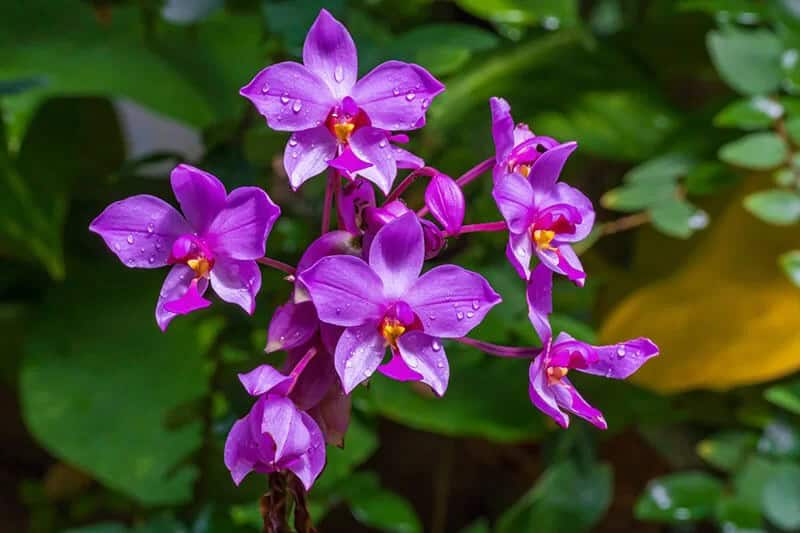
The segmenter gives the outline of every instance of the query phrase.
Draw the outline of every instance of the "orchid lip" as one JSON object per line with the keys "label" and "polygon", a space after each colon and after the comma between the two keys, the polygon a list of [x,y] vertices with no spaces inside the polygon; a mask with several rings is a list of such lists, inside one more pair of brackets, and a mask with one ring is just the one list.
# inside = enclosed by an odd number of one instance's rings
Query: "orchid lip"
{"label": "orchid lip", "polygon": [[195,235],[181,235],[173,244],[168,263],[171,264],[185,264],[194,271],[197,279],[210,277],[210,272],[214,264],[214,256],[207,244]]}

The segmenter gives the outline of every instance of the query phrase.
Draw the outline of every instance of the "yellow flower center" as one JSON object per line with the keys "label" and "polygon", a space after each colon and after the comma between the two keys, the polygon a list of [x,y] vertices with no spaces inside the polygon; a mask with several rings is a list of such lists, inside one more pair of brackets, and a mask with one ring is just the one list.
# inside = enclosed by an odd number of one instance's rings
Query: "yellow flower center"
{"label": "yellow flower center", "polygon": [[402,323],[395,319],[389,318],[385,318],[381,326],[381,333],[389,346],[393,348],[397,348],[397,339],[406,331],[406,327]]}
{"label": "yellow flower center", "polygon": [[208,278],[210,270],[211,270],[212,264],[209,260],[203,257],[198,258],[190,259],[186,261],[187,265],[193,270],[198,278],[203,277]]}
{"label": "yellow flower center", "polygon": [[550,230],[541,230],[535,229],[532,233],[533,240],[536,244],[537,250],[548,250],[553,251],[557,249],[550,244],[556,235],[554,231]]}
{"label": "yellow flower center", "polygon": [[551,385],[560,383],[560,380],[567,375],[569,369],[565,367],[548,367],[547,370],[548,381]]}
{"label": "yellow flower center", "polygon": [[520,164],[522,165],[518,165],[517,170],[521,175],[527,178],[529,176],[531,168],[530,165],[524,164]]}
{"label": "yellow flower center", "polygon": [[340,143],[347,143],[352,133],[355,128],[355,124],[348,122],[338,122],[333,125],[334,132],[336,137]]}

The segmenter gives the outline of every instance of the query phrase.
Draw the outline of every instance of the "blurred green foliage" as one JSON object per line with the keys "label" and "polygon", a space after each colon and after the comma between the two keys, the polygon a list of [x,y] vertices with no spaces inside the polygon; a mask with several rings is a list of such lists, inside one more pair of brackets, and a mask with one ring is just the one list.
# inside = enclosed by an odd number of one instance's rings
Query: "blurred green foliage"
{"label": "blurred green foliage", "polygon": [[[593,341],[615,274],[636,252],[632,239],[599,238],[644,223],[670,238],[687,239],[715,221],[705,210],[728,200],[732,185],[757,173],[767,173],[774,182],[743,200],[751,215],[771,224],[794,225],[800,220],[800,10],[794,0],[456,0],[350,0],[297,2],[286,0],[28,0],[0,3],[0,328],[5,343],[0,376],[9,399],[9,438],[1,445],[9,476],[2,497],[19,504],[11,530],[82,533],[243,532],[260,528],[257,500],[266,484],[253,475],[236,490],[222,463],[222,445],[232,422],[246,412],[248,400],[237,384],[236,373],[262,362],[266,324],[289,289],[277,274],[267,272],[253,321],[225,304],[177,321],[166,336],[158,332],[152,314],[161,273],[129,271],[116,263],[86,226],[107,203],[131,194],[148,193],[172,200],[166,179],[170,163],[188,157],[232,186],[254,184],[267,188],[285,211],[269,241],[270,255],[294,262],[313,236],[323,191],[317,182],[290,196],[279,162],[285,136],[269,131],[237,91],[268,63],[298,58],[306,30],[322,6],[347,22],[358,45],[362,73],[389,58],[418,62],[446,81],[447,91],[430,109],[428,127],[412,134],[411,149],[454,177],[492,154],[487,98],[499,94],[512,103],[515,119],[528,122],[541,134],[578,141],[581,147],[564,176],[595,199],[601,223],[584,245],[591,281],[584,292],[562,283],[556,286],[554,327]],[[682,532],[712,524],[725,531],[800,531],[800,383],[796,377],[725,393],[696,392],[665,398],[626,383],[575,378],[587,398],[604,411],[612,430],[601,437],[578,421],[561,433],[528,403],[526,363],[493,359],[461,346],[448,346],[453,379],[445,399],[418,388],[378,377],[354,398],[354,419],[344,449],[328,448],[328,466],[311,495],[311,511],[325,532],[349,528],[401,532],[643,531],[654,522]],[[491,342],[535,345],[519,281],[502,258],[502,237],[485,235],[451,243],[445,258],[485,273],[504,298],[476,334]],[[497,219],[487,178],[468,189],[471,223]],[[131,103],[182,130],[170,143],[120,109]],[[460,450],[479,445],[482,462],[459,450],[448,464],[423,450],[424,431]],[[386,454],[395,441],[424,469],[410,482]],[[800,285],[800,250],[775,257],[794,284]],[[646,449],[646,469],[613,450]],[[449,483],[475,469],[475,479],[458,487],[459,501]],[[141,137],[158,141],[142,153]]]}

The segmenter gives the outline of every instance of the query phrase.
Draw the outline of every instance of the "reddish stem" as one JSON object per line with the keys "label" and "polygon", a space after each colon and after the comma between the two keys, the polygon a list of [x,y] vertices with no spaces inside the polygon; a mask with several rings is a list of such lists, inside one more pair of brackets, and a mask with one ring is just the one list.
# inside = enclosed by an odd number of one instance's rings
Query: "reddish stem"
{"label": "reddish stem", "polygon": [[521,358],[530,359],[537,356],[541,351],[540,349],[525,347],[514,347],[499,345],[467,337],[462,337],[453,339],[457,342],[476,348],[486,353],[500,357],[513,358]]}
{"label": "reddish stem", "polygon": [[328,232],[330,227],[331,209],[335,184],[335,180],[338,176],[336,169],[331,169],[328,179],[325,191],[321,230],[321,234],[324,234]]}
{"label": "reddish stem", "polygon": [[399,198],[408,187],[416,181],[416,179],[423,175],[428,176],[435,176],[438,172],[435,168],[425,166],[413,171],[407,176],[403,180],[387,197],[384,204],[391,202]]}
{"label": "reddish stem", "polygon": [[508,230],[506,222],[502,221],[498,221],[492,222],[466,225],[462,226],[455,234],[447,234],[447,236],[456,236],[467,233],[486,232],[493,232],[504,231]]}
{"label": "reddish stem", "polygon": [[266,257],[257,259],[257,262],[275,269],[290,275],[296,275],[296,268],[288,264],[278,260]]}
{"label": "reddish stem", "polygon": [[492,157],[478,164],[466,172],[455,181],[462,188],[469,183],[487,171],[494,167],[496,161],[494,157]]}

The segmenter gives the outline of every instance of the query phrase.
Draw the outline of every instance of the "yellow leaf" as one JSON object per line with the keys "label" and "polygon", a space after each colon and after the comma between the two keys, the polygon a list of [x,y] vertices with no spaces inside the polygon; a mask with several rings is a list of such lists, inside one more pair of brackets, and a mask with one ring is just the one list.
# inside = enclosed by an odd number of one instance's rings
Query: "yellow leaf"
{"label": "yellow leaf", "polygon": [[[777,264],[778,254],[800,246],[800,232],[796,227],[780,228],[760,222],[742,208],[742,199],[748,191],[741,190],[734,196],[674,273],[636,291],[620,303],[609,315],[600,333],[601,340],[608,343],[639,336],[649,336],[660,346],[661,356],[650,361],[632,378],[633,382],[660,392],[672,393],[695,389],[724,389],[771,380],[800,369],[800,291],[787,280]],[[670,262],[671,257],[661,257],[660,261]]]}

